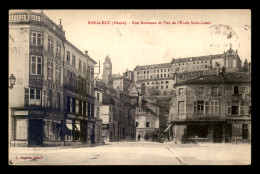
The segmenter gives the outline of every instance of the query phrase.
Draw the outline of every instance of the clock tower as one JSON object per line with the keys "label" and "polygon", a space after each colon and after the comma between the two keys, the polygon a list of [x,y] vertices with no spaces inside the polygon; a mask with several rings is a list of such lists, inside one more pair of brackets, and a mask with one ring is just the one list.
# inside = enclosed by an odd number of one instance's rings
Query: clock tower
{"label": "clock tower", "polygon": [[109,56],[106,56],[105,60],[103,64],[103,73],[102,78],[104,83],[109,86],[112,86],[113,84],[112,68],[111,58],[110,60]]}

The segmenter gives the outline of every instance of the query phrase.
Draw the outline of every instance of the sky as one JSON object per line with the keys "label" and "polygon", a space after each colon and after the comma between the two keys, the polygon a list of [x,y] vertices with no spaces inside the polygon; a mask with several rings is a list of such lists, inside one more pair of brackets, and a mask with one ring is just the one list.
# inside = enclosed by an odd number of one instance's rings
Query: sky
{"label": "sky", "polygon": [[[103,63],[107,54],[111,59],[113,68],[112,70],[113,74],[121,74],[127,70],[133,70],[137,66],[165,63],[170,63],[173,58],[179,58],[200,56],[217,54],[221,54],[231,48],[237,51],[243,63],[246,58],[251,63],[251,10],[44,10],[42,11],[56,23],[61,19],[66,38],[73,44],[83,52],[88,51],[89,56],[97,62],[100,61],[101,65],[101,73],[98,77],[102,78]],[[111,24],[88,24],[93,21],[100,22],[110,20]],[[191,21],[204,22],[208,24],[191,24]],[[148,22],[155,22],[158,24],[141,24],[141,21]],[[112,21],[124,22],[127,24],[112,24]],[[189,24],[178,23],[178,21],[189,22]],[[132,25],[132,21],[140,23]],[[99,70],[95,69],[96,73]]]}

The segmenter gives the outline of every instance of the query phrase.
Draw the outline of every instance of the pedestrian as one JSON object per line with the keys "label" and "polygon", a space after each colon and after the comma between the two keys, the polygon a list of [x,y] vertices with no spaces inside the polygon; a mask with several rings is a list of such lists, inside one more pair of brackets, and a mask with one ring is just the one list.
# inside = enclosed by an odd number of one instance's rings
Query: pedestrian
{"label": "pedestrian", "polygon": [[138,137],[138,141],[140,141],[140,139],[141,135],[139,133]]}

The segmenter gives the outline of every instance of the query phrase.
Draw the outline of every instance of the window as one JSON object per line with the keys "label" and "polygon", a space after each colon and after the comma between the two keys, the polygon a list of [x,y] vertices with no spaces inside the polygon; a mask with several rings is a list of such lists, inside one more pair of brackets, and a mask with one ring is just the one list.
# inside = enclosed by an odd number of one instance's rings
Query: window
{"label": "window", "polygon": [[99,118],[100,108],[101,107],[97,107],[96,113],[96,117]]}
{"label": "window", "polygon": [[194,105],[193,112],[195,115],[197,112],[197,101],[194,101]]}
{"label": "window", "polygon": [[36,56],[32,56],[31,59],[31,74],[34,75],[41,75],[42,73],[42,57]]}
{"label": "window", "polygon": [[72,55],[72,65],[75,66],[76,64],[76,59],[75,55]]}
{"label": "window", "polygon": [[41,90],[39,89],[30,88],[30,95],[29,93],[30,97],[29,104],[32,105],[41,105]]}
{"label": "window", "polygon": [[239,94],[239,86],[233,86],[232,93],[235,94]]}
{"label": "window", "polygon": [[183,88],[179,88],[179,95],[183,95],[184,93],[184,89]]}
{"label": "window", "polygon": [[41,33],[33,32],[32,35],[32,45],[42,45],[42,34]]}
{"label": "window", "polygon": [[211,107],[210,111],[211,109],[211,114],[218,114],[219,112],[219,103],[220,102],[216,101],[212,100],[214,101],[210,101],[210,109]]}
{"label": "window", "polygon": [[83,60],[79,59],[79,69],[82,70],[82,61]]}
{"label": "window", "polygon": [[211,95],[218,95],[219,93],[219,88],[217,87],[211,87]]}
{"label": "window", "polygon": [[166,74],[164,74],[164,77],[166,77]]}
{"label": "window", "polygon": [[70,53],[71,52],[67,51],[67,62],[70,62]]}
{"label": "window", "polygon": [[100,95],[101,94],[97,93],[97,101],[100,101]]}
{"label": "window", "polygon": [[245,101],[240,101],[240,115],[244,115],[244,111]]}
{"label": "window", "polygon": [[244,139],[248,139],[249,135],[249,129],[248,131],[249,127],[248,129],[248,124],[242,124],[242,138]]}
{"label": "window", "polygon": [[227,104],[227,114],[230,115],[231,115],[231,101],[228,101]]}
{"label": "window", "polygon": [[200,114],[204,113],[204,101],[197,101],[197,113]]}
{"label": "window", "polygon": [[209,101],[205,101],[205,113],[208,114],[209,112]]}
{"label": "window", "polygon": [[204,87],[198,87],[198,95],[204,94]]}
{"label": "window", "polygon": [[27,119],[16,119],[16,140],[27,140],[27,133],[28,127],[28,123]]}
{"label": "window", "polygon": [[60,65],[56,64],[56,69],[55,67],[56,71],[55,77],[57,82],[61,82],[61,71],[60,73],[61,69]]}
{"label": "window", "polygon": [[47,77],[51,79],[53,78],[53,64],[52,60],[48,60],[47,65]]}
{"label": "window", "polygon": [[161,86],[161,89],[163,89],[163,86]]}
{"label": "window", "polygon": [[205,68],[207,68],[207,65],[205,65]]}
{"label": "window", "polygon": [[167,90],[168,89],[168,85],[166,85]]}
{"label": "window", "polygon": [[61,57],[61,45],[62,44],[58,43],[56,45],[56,56]]}
{"label": "window", "polygon": [[79,100],[76,100],[75,105],[75,110],[76,108],[75,113],[78,114],[79,114]]}
{"label": "window", "polygon": [[231,108],[231,114],[234,115],[238,115],[239,113],[239,101],[232,101],[231,105],[232,103]]}
{"label": "window", "polygon": [[48,50],[49,52],[53,52],[53,39],[50,37],[48,37]]}
{"label": "window", "polygon": [[149,128],[150,126],[150,122],[146,122],[146,127]]}
{"label": "window", "polygon": [[56,109],[60,109],[60,94],[58,93],[56,93],[56,101],[57,99],[56,104]]}
{"label": "window", "polygon": [[86,74],[87,72],[86,66],[86,62],[83,62],[83,73]]}

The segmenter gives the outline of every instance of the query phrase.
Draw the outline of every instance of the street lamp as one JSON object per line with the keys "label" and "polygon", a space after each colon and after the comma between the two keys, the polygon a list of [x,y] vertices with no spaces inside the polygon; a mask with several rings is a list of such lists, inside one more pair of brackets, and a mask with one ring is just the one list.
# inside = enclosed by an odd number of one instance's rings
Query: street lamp
{"label": "street lamp", "polygon": [[12,73],[9,79],[10,85],[12,85],[8,87],[11,89],[12,89],[15,84],[16,80],[15,75],[14,77]]}

